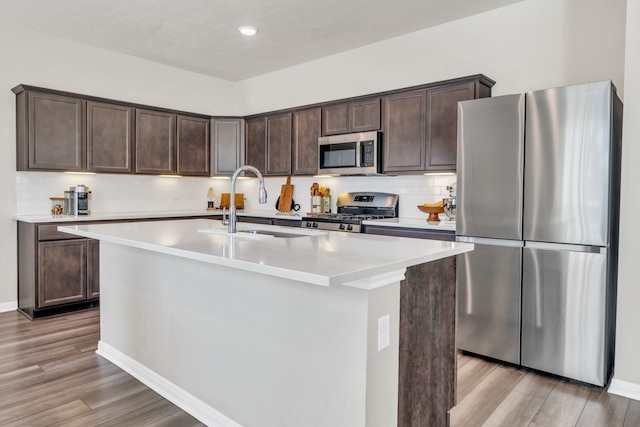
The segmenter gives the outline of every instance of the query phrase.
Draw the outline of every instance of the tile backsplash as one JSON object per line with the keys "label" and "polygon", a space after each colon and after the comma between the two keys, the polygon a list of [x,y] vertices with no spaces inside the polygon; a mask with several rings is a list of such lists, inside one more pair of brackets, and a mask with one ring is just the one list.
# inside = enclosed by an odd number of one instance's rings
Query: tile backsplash
{"label": "tile backsplash", "polygon": [[[221,194],[230,191],[230,179],[164,177],[137,175],[111,175],[105,174],[89,175],[43,172],[16,172],[16,215],[47,214],[50,210],[50,197],[62,197],[69,187],[82,184],[88,186],[90,191],[90,211],[106,213],[120,212],[194,210],[206,208],[208,188],[213,187],[216,193],[215,206],[219,204]],[[294,186],[293,200],[302,207],[298,213],[303,215],[310,210],[310,197],[309,190],[313,182],[331,188],[333,213],[338,193],[354,191],[373,191],[399,194],[399,216],[406,218],[422,218],[426,215],[417,210],[416,205],[433,202],[449,195],[446,186],[456,181],[456,175],[412,175],[408,176],[356,176],[323,178],[317,177],[292,177],[291,182]],[[265,184],[269,196],[266,206],[258,203],[258,184],[255,178],[237,180],[236,191],[245,193],[245,209],[273,211],[282,186],[287,180],[283,177],[266,177]]]}

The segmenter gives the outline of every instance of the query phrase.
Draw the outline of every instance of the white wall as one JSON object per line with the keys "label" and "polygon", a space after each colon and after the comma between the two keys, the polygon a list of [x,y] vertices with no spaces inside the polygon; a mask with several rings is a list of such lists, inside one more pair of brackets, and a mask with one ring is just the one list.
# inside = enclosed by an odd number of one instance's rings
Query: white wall
{"label": "white wall", "polygon": [[615,371],[612,387],[618,393],[640,400],[640,337],[638,333],[640,322],[640,311],[638,307],[640,300],[640,265],[638,261],[638,241],[640,237],[640,224],[636,216],[640,209],[640,195],[638,184],[640,180],[640,170],[638,166],[640,159],[640,86],[638,79],[640,73],[640,28],[637,24],[640,19],[640,0],[627,0],[627,25],[625,78],[626,96],[624,108],[622,176],[620,249]]}
{"label": "white wall", "polygon": [[[6,277],[0,285],[0,311],[16,305],[16,226],[11,216],[17,212],[16,191],[22,188],[16,185],[15,158],[15,95],[9,90],[21,83],[91,95],[206,114],[236,114],[240,112],[234,84],[200,75],[63,40],[1,26],[0,31],[0,55],[3,59],[0,69],[0,165],[0,198],[6,205],[0,212],[0,269]],[[48,175],[54,180],[67,183],[68,179],[55,177],[55,174],[42,174],[45,183]],[[52,196],[57,194],[40,194],[33,197]]]}
{"label": "white wall", "polygon": [[527,0],[516,4],[425,30],[241,82],[247,104],[247,113],[255,113],[438,81],[468,75],[482,73],[497,81],[493,91],[493,96],[597,80],[613,80],[621,97],[623,90],[625,0]]}

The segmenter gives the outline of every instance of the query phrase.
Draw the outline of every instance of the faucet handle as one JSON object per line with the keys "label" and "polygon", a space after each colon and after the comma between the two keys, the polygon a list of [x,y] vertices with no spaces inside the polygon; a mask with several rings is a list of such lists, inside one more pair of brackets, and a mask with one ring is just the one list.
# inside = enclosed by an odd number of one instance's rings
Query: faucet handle
{"label": "faucet handle", "polygon": [[228,215],[227,210],[227,206],[223,207],[223,213],[222,224],[224,225],[228,225],[229,223]]}

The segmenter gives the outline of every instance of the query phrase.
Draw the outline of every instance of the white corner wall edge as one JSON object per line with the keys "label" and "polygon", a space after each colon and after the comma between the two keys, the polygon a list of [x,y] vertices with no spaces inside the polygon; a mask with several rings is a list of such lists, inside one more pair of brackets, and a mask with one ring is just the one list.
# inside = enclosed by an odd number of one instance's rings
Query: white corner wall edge
{"label": "white corner wall edge", "polygon": [[173,403],[209,427],[242,427],[242,426],[163,377],[122,353],[113,347],[99,340],[97,352],[96,353],[111,362],[125,371],[165,398]]}
{"label": "white corner wall edge", "polygon": [[17,301],[11,301],[13,302],[1,303],[0,304],[0,313],[5,312],[13,311],[17,310]]}
{"label": "white corner wall edge", "polygon": [[633,383],[613,378],[609,386],[607,391],[609,393],[635,400],[640,401],[640,385]]}

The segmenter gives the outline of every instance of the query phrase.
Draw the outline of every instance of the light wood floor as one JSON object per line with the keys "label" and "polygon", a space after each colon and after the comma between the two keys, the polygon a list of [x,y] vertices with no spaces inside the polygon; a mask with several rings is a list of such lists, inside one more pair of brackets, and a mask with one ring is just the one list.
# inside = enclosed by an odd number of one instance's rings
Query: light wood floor
{"label": "light wood floor", "polygon": [[96,426],[149,426],[186,427],[203,425],[114,365],[95,354],[99,335],[99,310],[90,310],[67,315],[30,321],[16,312],[0,313],[0,426],[40,427],[49,426],[79,427]]}
{"label": "light wood floor", "polygon": [[493,426],[516,427],[536,427],[545,426],[554,427],[631,427],[640,426],[640,402],[609,394],[601,389],[559,378],[535,373],[529,370],[505,364],[494,363],[483,359],[460,354],[458,361],[458,402],[451,412],[451,427]]}
{"label": "light wood floor", "polygon": [[[147,426],[186,427],[203,425],[109,362],[94,354],[99,337],[99,311],[91,310],[51,318],[29,321],[17,312],[0,313],[0,426],[40,427],[49,426],[79,427],[96,426]],[[640,426],[640,402],[618,397],[594,388],[461,354],[458,363],[458,403],[451,413],[452,427],[475,426],[503,426],[508,427],[531,426],[590,426],[625,427]]]}

